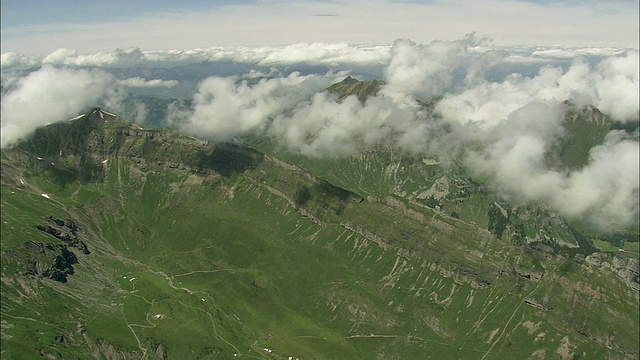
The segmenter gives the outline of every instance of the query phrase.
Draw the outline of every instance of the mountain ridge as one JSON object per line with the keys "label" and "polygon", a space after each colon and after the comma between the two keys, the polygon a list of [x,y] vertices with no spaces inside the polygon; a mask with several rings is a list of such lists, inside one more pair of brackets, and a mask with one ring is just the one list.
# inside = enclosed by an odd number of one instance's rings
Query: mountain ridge
{"label": "mountain ridge", "polygon": [[[216,144],[167,130],[146,130],[125,121],[105,122],[96,109],[70,123],[56,123],[37,131],[29,141],[2,151],[3,262],[9,264],[3,271],[3,352],[32,354],[137,358],[161,358],[183,356],[217,357],[224,356],[356,358],[427,355],[482,358],[523,357],[542,351],[549,358],[565,344],[573,355],[637,358],[637,320],[638,288],[637,260],[617,254],[572,252],[540,243],[517,245],[506,237],[512,226],[504,221],[515,212],[503,204],[495,203],[493,229],[448,215],[447,204],[414,203],[397,194],[355,191],[271,155],[233,144]],[[28,238],[62,247],[78,257],[66,284],[22,269],[12,252]],[[37,226],[58,229],[56,219],[66,225],[71,220],[91,254],[70,246]],[[45,323],[49,313],[66,320],[43,327],[45,334],[34,342],[29,335],[33,325],[16,317],[36,317]],[[51,302],[31,302],[18,295],[25,292]],[[589,313],[615,314],[607,319],[590,319]],[[21,305],[26,300],[40,315]],[[325,338],[318,343],[304,336]],[[508,346],[517,338],[522,346]],[[99,303],[120,305],[102,308]]]}
{"label": "mountain ridge", "polygon": [[379,91],[386,83],[381,80],[368,80],[364,81],[358,80],[350,76],[347,76],[341,81],[332,85],[326,89],[327,92],[336,95],[338,101],[344,100],[346,97],[354,95],[357,97],[360,102],[364,103],[369,96],[376,96]]}

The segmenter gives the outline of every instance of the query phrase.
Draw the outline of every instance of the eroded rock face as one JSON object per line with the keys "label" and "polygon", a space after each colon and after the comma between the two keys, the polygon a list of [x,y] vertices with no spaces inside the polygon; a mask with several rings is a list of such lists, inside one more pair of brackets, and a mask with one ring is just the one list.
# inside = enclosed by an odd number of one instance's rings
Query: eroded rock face
{"label": "eroded rock face", "polygon": [[617,275],[635,290],[640,290],[640,260],[626,257],[619,254],[614,255],[600,252],[587,256],[585,259],[584,265],[589,272],[600,271],[609,271]]}
{"label": "eroded rock face", "polygon": [[76,255],[63,244],[54,244],[30,241],[22,244],[16,248],[13,252],[14,257],[26,267],[27,274],[50,279],[66,283],[68,275],[74,274],[73,264],[79,263]]}
{"label": "eroded rock face", "polygon": [[46,242],[28,241],[21,244],[11,251],[10,257],[19,263],[25,270],[26,274],[49,279],[61,282],[66,282],[69,275],[73,275],[75,271],[73,265],[78,263],[78,257],[74,249],[78,250],[83,254],[87,255],[91,253],[84,241],[80,239],[78,232],[80,229],[76,222],[72,220],[64,220],[51,217],[45,217],[46,225],[36,225],[37,229],[51,235],[56,239],[52,242]]}
{"label": "eroded rock face", "polygon": [[46,220],[49,225],[37,225],[36,228],[42,231],[52,235],[70,247],[74,247],[80,249],[83,254],[91,254],[85,242],[79,239],[78,233],[79,227],[73,220],[63,220],[52,217],[47,217]]}

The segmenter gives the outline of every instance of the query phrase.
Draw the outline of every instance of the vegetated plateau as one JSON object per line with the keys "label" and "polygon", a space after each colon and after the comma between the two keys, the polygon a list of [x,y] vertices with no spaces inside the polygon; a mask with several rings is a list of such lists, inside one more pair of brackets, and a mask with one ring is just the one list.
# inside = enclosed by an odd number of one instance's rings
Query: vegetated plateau
{"label": "vegetated plateau", "polygon": [[[2,327],[2,358],[51,358],[168,359],[176,358],[355,359],[447,359],[639,358],[639,328],[638,229],[603,235],[580,223],[570,223],[541,204],[511,204],[455,164],[445,167],[433,158],[407,155],[383,144],[371,151],[337,160],[311,159],[281,151],[266,138],[247,139],[241,144],[219,144],[189,137],[172,130],[147,130],[96,107],[79,118],[39,128],[29,140],[2,151]],[[565,126],[571,134],[548,155],[548,161],[558,167],[578,167],[586,163],[586,150],[600,143],[615,124],[593,107],[578,109],[567,102]],[[346,79],[328,89],[340,99],[356,94],[361,102],[374,95],[382,83]]]}

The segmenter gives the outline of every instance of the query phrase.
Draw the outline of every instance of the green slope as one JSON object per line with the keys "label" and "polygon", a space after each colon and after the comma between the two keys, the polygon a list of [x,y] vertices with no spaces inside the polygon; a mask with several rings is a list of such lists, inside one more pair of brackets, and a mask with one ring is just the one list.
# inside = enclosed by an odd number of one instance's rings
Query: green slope
{"label": "green slope", "polygon": [[[372,196],[355,186],[319,179],[306,170],[243,147],[210,144],[167,131],[145,131],[94,111],[78,121],[48,126],[18,148],[2,150],[2,358],[30,358],[45,356],[68,358],[229,358],[244,357],[274,359],[467,358],[638,358],[638,261],[615,254],[598,253],[587,255],[561,250],[558,255],[542,244],[516,246],[475,224],[395,194]],[[57,260],[65,250],[74,254],[77,262]],[[66,282],[58,281],[51,274],[67,271]]]}

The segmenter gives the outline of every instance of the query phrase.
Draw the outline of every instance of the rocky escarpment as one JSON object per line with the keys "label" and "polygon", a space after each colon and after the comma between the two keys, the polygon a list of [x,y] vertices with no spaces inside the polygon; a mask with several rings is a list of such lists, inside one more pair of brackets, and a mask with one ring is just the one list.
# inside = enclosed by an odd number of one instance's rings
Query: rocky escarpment
{"label": "rocky escarpment", "polygon": [[327,89],[328,92],[337,96],[339,101],[342,100],[351,95],[357,96],[358,100],[364,103],[369,96],[376,96],[379,91],[386,82],[380,80],[360,81],[350,76],[348,76],[340,82],[334,84]]}
{"label": "rocky escarpment", "polygon": [[26,274],[49,279],[61,282],[66,282],[68,276],[74,274],[74,264],[78,263],[77,256],[66,245],[29,241],[20,245],[12,251],[13,258],[26,267]]}
{"label": "rocky escarpment", "polygon": [[590,273],[597,272],[610,273],[614,273],[620,278],[629,286],[636,291],[640,290],[640,261],[637,259],[625,257],[620,254],[611,254],[600,252],[587,256],[584,260],[583,267]]}
{"label": "rocky escarpment", "polygon": [[91,254],[86,244],[83,240],[79,239],[78,232],[79,227],[78,227],[77,223],[72,220],[62,220],[50,216],[46,218],[47,225],[37,225],[36,228],[53,236],[61,241],[68,246],[77,248],[84,254]]}
{"label": "rocky escarpment", "polygon": [[90,112],[68,122],[54,124],[37,130],[31,138],[17,147],[21,154],[28,157],[35,171],[46,171],[48,177],[57,182],[68,184],[74,182],[86,183],[102,181],[107,173],[110,157],[118,157],[125,158],[146,171],[156,168],[166,168],[176,170],[185,170],[205,174],[215,174],[227,177],[257,166],[263,159],[263,155],[249,149],[229,144],[216,144],[181,135],[168,130],[159,131],[143,129],[136,124],[132,124],[99,109],[94,109]]}
{"label": "rocky escarpment", "polygon": [[50,235],[56,239],[52,242],[39,242],[31,240],[21,244],[11,251],[10,258],[17,262],[20,266],[24,268],[26,274],[49,279],[61,282],[66,282],[69,275],[75,274],[74,264],[78,264],[78,256],[76,252],[86,255],[91,253],[86,244],[78,235],[79,226],[72,220],[63,220],[52,217],[45,218],[46,225],[36,225],[37,229]]}

